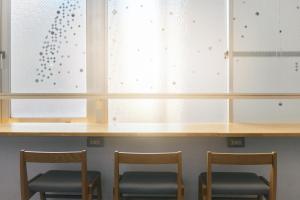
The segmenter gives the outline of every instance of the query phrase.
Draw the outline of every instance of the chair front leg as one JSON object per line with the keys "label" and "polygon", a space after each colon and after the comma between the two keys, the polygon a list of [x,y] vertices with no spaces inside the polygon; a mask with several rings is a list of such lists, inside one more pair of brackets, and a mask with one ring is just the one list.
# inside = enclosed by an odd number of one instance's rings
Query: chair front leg
{"label": "chair front leg", "polygon": [[201,200],[206,200],[206,189],[202,183],[201,188],[201,192],[202,192],[201,196]]}
{"label": "chair front leg", "polygon": [[88,200],[93,200],[94,188],[93,186],[89,186],[88,189],[88,197],[87,195]]}
{"label": "chair front leg", "polygon": [[120,200],[120,195],[116,188],[113,188],[113,200]]}
{"label": "chair front leg", "polygon": [[184,187],[182,186],[179,190],[178,188],[177,195],[177,200],[184,200]]}
{"label": "chair front leg", "polygon": [[93,200],[93,193],[89,193],[88,198],[88,200]]}

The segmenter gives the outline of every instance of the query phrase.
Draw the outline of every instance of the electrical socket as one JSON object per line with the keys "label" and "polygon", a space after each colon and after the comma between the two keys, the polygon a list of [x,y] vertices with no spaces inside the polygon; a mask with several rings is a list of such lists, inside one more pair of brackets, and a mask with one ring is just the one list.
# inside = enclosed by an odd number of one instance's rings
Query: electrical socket
{"label": "electrical socket", "polygon": [[229,137],[231,138],[227,138],[227,146],[231,148],[240,148],[245,147],[245,138],[243,137]]}
{"label": "electrical socket", "polygon": [[104,147],[104,138],[102,137],[88,137],[87,140],[87,147]]}

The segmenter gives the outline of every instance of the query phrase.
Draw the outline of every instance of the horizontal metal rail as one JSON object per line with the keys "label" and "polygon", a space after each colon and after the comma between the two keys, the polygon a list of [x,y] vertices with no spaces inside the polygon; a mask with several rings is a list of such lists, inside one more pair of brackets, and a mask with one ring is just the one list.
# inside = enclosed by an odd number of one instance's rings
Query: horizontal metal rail
{"label": "horizontal metal rail", "polygon": [[272,51],[235,51],[234,53],[233,51],[233,56],[236,57],[300,57],[300,52],[298,51],[284,51],[280,52]]}
{"label": "horizontal metal rail", "polygon": [[93,99],[98,100],[121,99],[300,99],[300,93],[112,93],[108,94],[86,93],[63,93],[59,94],[57,93],[53,94],[49,93],[0,93],[0,99],[4,100],[17,99]]}

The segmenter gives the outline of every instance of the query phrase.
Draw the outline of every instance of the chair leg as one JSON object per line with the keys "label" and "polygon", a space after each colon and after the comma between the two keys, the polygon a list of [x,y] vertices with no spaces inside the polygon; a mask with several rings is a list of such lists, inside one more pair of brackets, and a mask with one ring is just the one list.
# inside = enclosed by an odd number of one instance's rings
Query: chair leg
{"label": "chair leg", "polygon": [[198,200],[206,200],[206,185],[202,183],[204,182],[201,181],[201,179],[199,176],[198,189]]}
{"label": "chair leg", "polygon": [[115,188],[113,188],[113,200],[118,200],[122,199],[120,198],[120,194],[117,192]]}
{"label": "chair leg", "polygon": [[40,192],[40,200],[46,200],[45,193],[44,192]]}
{"label": "chair leg", "polygon": [[178,190],[177,194],[178,196],[177,195],[177,200],[184,200],[184,187],[182,187],[182,188]]}
{"label": "chair leg", "polygon": [[89,193],[88,196],[88,200],[93,200],[93,193]]}
{"label": "chair leg", "polygon": [[93,193],[94,195],[93,187],[89,185],[88,188],[87,200],[93,200]]}
{"label": "chair leg", "polygon": [[201,199],[199,200],[206,200],[206,191],[203,186],[203,184],[200,189],[201,189],[201,193],[202,193],[200,197]]}

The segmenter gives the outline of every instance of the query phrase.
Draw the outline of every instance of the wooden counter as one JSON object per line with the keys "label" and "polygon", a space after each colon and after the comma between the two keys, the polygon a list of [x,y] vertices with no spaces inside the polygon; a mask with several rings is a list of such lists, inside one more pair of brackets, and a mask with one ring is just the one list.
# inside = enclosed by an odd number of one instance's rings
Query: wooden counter
{"label": "wooden counter", "polygon": [[72,123],[12,123],[8,124],[2,124],[0,127],[0,136],[26,136],[47,137],[56,136],[85,137],[89,136],[110,137],[296,137],[300,136],[300,124],[135,124],[131,123],[115,124],[98,124]]}

